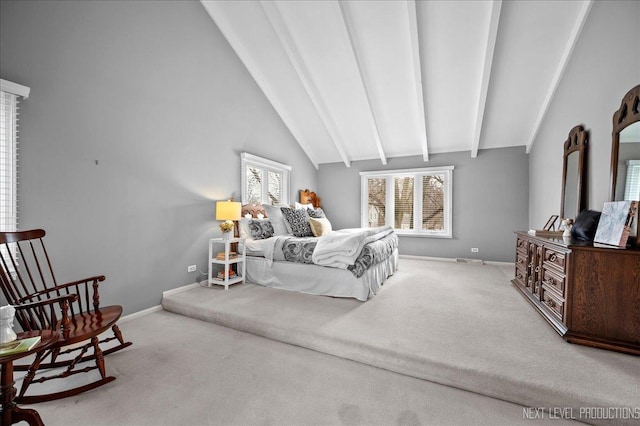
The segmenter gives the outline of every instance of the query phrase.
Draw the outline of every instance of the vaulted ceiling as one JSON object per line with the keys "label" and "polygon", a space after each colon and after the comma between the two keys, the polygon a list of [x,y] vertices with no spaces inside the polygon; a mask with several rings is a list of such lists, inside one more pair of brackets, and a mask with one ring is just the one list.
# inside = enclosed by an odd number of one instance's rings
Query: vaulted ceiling
{"label": "vaulted ceiling", "polygon": [[313,164],[341,162],[348,166],[353,161],[376,158],[385,165],[388,158],[420,154],[426,162],[433,153],[466,151],[476,158],[479,149],[522,146],[529,152],[591,8],[592,0],[576,1],[432,1],[399,0],[383,1],[290,0],[282,1],[202,1],[203,5]]}

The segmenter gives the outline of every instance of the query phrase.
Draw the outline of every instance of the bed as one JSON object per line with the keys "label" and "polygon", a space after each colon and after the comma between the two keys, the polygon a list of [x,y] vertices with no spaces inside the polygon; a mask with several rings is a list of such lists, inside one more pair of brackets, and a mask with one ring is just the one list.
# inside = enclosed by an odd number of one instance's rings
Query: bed
{"label": "bed", "polygon": [[[365,301],[374,296],[380,289],[386,279],[396,271],[398,263],[397,237],[393,229],[386,227],[362,229],[358,228],[333,231],[320,207],[297,203],[293,207],[283,208],[265,205],[243,205],[239,228],[240,236],[245,239],[246,257],[246,277],[249,282],[269,287],[310,294],[352,298]],[[298,224],[295,219],[290,222],[286,214],[303,217],[310,214],[308,221],[314,235],[310,236],[298,228],[305,224]]]}

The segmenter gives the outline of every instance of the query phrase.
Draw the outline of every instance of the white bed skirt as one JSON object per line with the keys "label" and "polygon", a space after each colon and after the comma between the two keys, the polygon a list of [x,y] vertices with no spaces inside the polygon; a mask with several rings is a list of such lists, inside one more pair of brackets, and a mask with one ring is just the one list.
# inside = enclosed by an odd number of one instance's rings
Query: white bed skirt
{"label": "white bed skirt", "polygon": [[376,294],[384,281],[396,271],[398,263],[398,249],[388,259],[368,269],[360,278],[356,278],[351,271],[347,270],[293,262],[273,261],[270,267],[266,258],[249,256],[246,257],[246,267],[247,281],[264,286],[310,294],[355,298],[364,302]]}

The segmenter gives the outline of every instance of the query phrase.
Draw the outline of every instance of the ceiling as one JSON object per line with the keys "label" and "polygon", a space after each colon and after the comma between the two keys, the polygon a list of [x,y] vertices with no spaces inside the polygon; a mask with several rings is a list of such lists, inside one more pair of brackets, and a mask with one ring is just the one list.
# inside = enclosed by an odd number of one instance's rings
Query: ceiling
{"label": "ceiling", "polygon": [[529,152],[591,7],[592,0],[578,1],[432,1],[335,1],[239,1],[201,0],[203,5],[313,164],[342,162],[347,166],[356,160],[377,159],[384,165],[392,157],[421,155],[426,163],[432,153],[468,151],[475,158],[480,149],[522,146]]}

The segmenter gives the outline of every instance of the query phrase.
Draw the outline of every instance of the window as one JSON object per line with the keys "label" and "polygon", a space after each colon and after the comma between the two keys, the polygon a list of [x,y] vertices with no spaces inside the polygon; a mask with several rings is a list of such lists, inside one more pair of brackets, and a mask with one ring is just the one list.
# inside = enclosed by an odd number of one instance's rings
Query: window
{"label": "window", "polygon": [[[26,87],[0,79],[0,231],[13,231],[17,230],[18,215],[17,202],[18,158],[18,125],[19,99],[28,97],[30,89]],[[13,243],[8,249],[13,251],[12,257],[16,258],[16,247]],[[8,265],[10,272],[13,272],[13,265]],[[3,245],[0,250],[6,250],[7,248]]]}
{"label": "window", "polygon": [[399,170],[361,173],[362,196],[361,209],[363,227],[373,227],[385,225],[392,226],[399,235],[408,235],[452,238],[452,181],[453,165],[448,167]]}
{"label": "window", "polygon": [[28,98],[30,88],[0,79],[0,231],[17,231],[17,184],[18,172],[17,168],[18,154],[18,122],[19,102],[20,98]]}
{"label": "window", "polygon": [[291,170],[290,166],[247,153],[241,153],[242,204],[264,204],[277,205],[289,203],[289,175]]}
{"label": "window", "polygon": [[639,189],[640,187],[640,160],[629,160],[626,162],[627,166],[627,173],[626,178],[624,200],[633,200],[638,201],[640,197]]}

